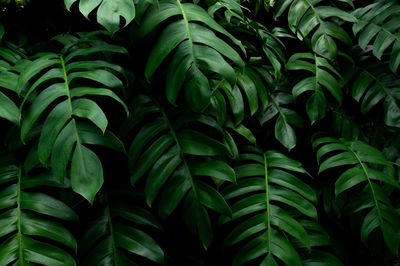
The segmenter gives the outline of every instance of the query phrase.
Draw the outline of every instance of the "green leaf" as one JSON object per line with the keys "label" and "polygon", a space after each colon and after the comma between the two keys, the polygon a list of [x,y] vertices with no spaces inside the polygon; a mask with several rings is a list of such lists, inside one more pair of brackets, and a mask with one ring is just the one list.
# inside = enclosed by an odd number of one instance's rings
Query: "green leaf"
{"label": "green leaf", "polygon": [[24,221],[21,227],[22,233],[26,235],[37,236],[45,236],[50,239],[64,244],[72,249],[76,251],[77,249],[77,243],[75,239],[72,234],[61,225],[60,224],[50,220],[43,220],[40,216],[28,213],[22,213],[21,219]]}
{"label": "green leaf", "polygon": [[62,128],[71,116],[69,105],[67,99],[56,106],[49,114],[44,123],[39,140],[38,151],[39,160],[45,165],[47,164],[47,161],[51,153],[54,144],[58,135]]}
{"label": "green leaf", "polygon": [[[352,22],[356,22],[357,18],[352,14],[332,6],[323,6],[319,5],[321,1],[286,0],[278,0],[274,9],[274,18],[277,19],[290,6],[288,13],[288,22],[290,30],[301,40],[306,38],[313,32],[312,39],[311,37],[313,51],[322,56],[332,59],[336,57],[337,53],[337,46],[331,37],[333,37],[350,45],[351,45],[351,40],[347,33],[335,24],[325,19],[335,17],[344,21]],[[316,27],[317,29],[313,31]]]}
{"label": "green leaf", "polygon": [[115,100],[121,104],[125,111],[128,116],[129,112],[128,108],[125,103],[121,100],[119,96],[109,89],[103,88],[80,87],[79,87],[70,90],[70,94],[71,98],[80,97],[88,95],[106,96],[111,98]]}
{"label": "green leaf", "polygon": [[[95,0],[91,1],[87,0],[79,0],[79,9],[82,14],[87,18],[92,11],[97,8],[96,18],[97,16],[97,22],[103,26],[112,33],[115,33],[120,27],[121,21],[120,17],[123,17],[125,21],[122,27],[124,27],[130,23],[134,19],[135,15],[135,6],[133,1],[125,0],[109,1],[111,0]],[[64,0],[64,3],[68,11],[72,5],[77,0]]]}
{"label": "green leaf", "polygon": [[57,218],[70,221],[78,221],[79,219],[72,209],[71,209],[64,203],[43,193],[22,192],[20,198],[21,196],[21,209],[31,210],[39,213],[51,216]]}
{"label": "green leaf", "polygon": [[71,182],[73,190],[81,195],[85,198],[92,204],[95,196],[100,189],[103,183],[103,171],[101,163],[99,159],[96,154],[89,149],[77,142],[72,158],[71,165]]}
{"label": "green leaf", "polygon": [[[205,249],[210,245],[213,236],[210,219],[208,215],[208,208],[230,216],[230,209],[221,195],[217,190],[202,181],[207,176],[211,177],[214,182],[218,184],[222,181],[235,181],[235,175],[234,171],[223,158],[229,152],[227,145],[219,141],[226,133],[212,117],[193,113],[167,112],[156,102],[142,95],[141,98],[133,101],[145,103],[152,111],[140,117],[135,126],[137,132],[132,142],[129,154],[129,160],[131,168],[131,183],[135,186],[137,180],[143,176],[146,176],[144,195],[147,204],[153,206],[157,204],[160,216],[166,218],[181,204],[186,224],[190,231],[198,235]],[[193,126],[198,123],[213,130],[198,130]],[[141,113],[144,107],[137,104],[133,113]]]}
{"label": "green leaf", "polygon": [[122,248],[156,262],[161,263],[163,262],[163,253],[155,241],[151,238],[145,233],[137,229],[121,225],[117,225],[115,233],[115,238],[116,246]]}
{"label": "green leaf", "polygon": [[108,121],[105,115],[100,107],[93,101],[86,99],[78,99],[73,101],[72,102],[72,114],[78,117],[85,118],[90,120],[98,127],[103,131],[103,135],[105,131],[108,123]]}
{"label": "green leaf", "polygon": [[20,121],[19,113],[18,109],[14,102],[1,92],[0,93],[0,117],[4,118],[8,120],[17,125],[19,125],[19,119]]}
{"label": "green leaf", "polygon": [[64,84],[60,83],[57,83],[50,86],[38,95],[29,109],[27,113],[22,122],[21,129],[21,140],[24,141],[26,136],[43,111],[55,100],[60,97],[68,95],[66,91],[65,92]]}
{"label": "green leaf", "polygon": [[330,168],[350,165],[354,166],[344,172],[335,183],[335,195],[348,191],[356,185],[365,184],[364,188],[351,203],[348,208],[353,212],[358,212],[362,210],[369,209],[368,213],[364,218],[361,228],[361,240],[366,244],[367,239],[376,228],[380,228],[385,242],[387,246],[393,254],[397,254],[400,243],[397,237],[394,237],[399,229],[399,218],[388,197],[383,191],[383,187],[380,183],[398,188],[398,183],[390,176],[369,166],[368,164],[380,164],[390,167],[390,165],[381,153],[381,152],[361,141],[345,141],[332,138],[321,138],[314,141],[314,148],[322,144],[320,147],[319,156],[322,156],[333,151],[341,152],[326,158],[320,165],[320,172]]}
{"label": "green leaf", "polygon": [[193,130],[188,130],[180,131],[179,136],[180,142],[183,152],[187,154],[209,156],[221,155],[225,154],[227,150],[225,146],[221,143],[203,134]]}
{"label": "green leaf", "polygon": [[[14,262],[14,264],[21,264],[36,263],[46,265],[77,265],[70,253],[72,251],[77,252],[77,242],[74,237],[65,226],[67,222],[79,221],[79,218],[75,212],[63,202],[56,198],[40,192],[29,192],[24,190],[33,188],[59,186],[51,183],[49,179],[44,178],[48,172],[40,176],[26,176],[22,174],[22,166],[16,167],[11,160],[3,160],[0,169],[0,176],[8,175],[8,185],[0,190],[0,235],[2,239],[0,242],[0,263],[7,264]],[[7,205],[7,209],[3,208]]]}
{"label": "green leaf", "polygon": [[227,216],[231,216],[231,211],[228,205],[225,200],[220,193],[210,186],[202,182],[196,182],[196,184],[198,188],[198,194],[200,203],[201,203],[205,206]]}
{"label": "green leaf", "polygon": [[[219,221],[220,225],[229,222],[234,223],[234,228],[225,239],[224,245],[229,246],[243,242],[247,242],[238,250],[232,265],[240,265],[263,256],[261,265],[276,264],[274,257],[290,265],[301,265],[299,254],[292,242],[291,238],[286,237],[290,234],[310,250],[310,238],[308,233],[295,215],[290,211],[292,207],[298,212],[315,219],[317,214],[314,206],[309,200],[316,203],[316,196],[314,191],[298,178],[288,172],[276,168],[294,165],[299,164],[276,151],[261,152],[258,148],[248,147],[241,155],[239,159],[240,164],[237,173],[239,180],[237,184],[232,184],[223,189],[222,193],[227,200],[231,201],[232,217],[222,216]],[[279,161],[279,158],[285,159],[289,162]],[[296,167],[301,168],[301,165]]]}
{"label": "green leaf", "polygon": [[51,161],[51,165],[53,169],[53,172],[56,178],[61,181],[63,180],[66,174],[66,169],[72,153],[74,146],[75,142],[77,141],[76,137],[75,124],[74,126],[75,121],[73,119],[62,129],[56,140],[52,149]]}
{"label": "green leaf", "polygon": [[[303,79],[294,86],[292,92],[294,97],[296,97],[307,92],[312,91],[313,93],[309,97],[306,104],[306,110],[309,118],[312,124],[325,117],[327,105],[327,100],[322,88],[325,88],[336,99],[339,104],[341,104],[343,96],[340,83],[338,82],[338,78],[341,79],[341,75],[337,72],[330,62],[325,59],[325,58],[307,53],[299,53],[292,56],[289,60],[286,66],[288,70],[304,70],[312,73],[312,76]],[[325,43],[321,43],[321,46],[324,50],[329,44]],[[324,38],[322,34],[319,38]]]}
{"label": "green leaf", "polygon": [[[167,98],[172,104],[176,104],[182,85],[185,89],[185,95],[187,101],[193,110],[200,111],[210,103],[211,90],[208,78],[205,73],[214,73],[234,84],[236,80],[236,76],[233,69],[224,57],[228,58],[241,67],[245,66],[240,56],[231,46],[214,34],[213,30],[221,33],[227,36],[235,43],[241,46],[240,42],[236,39],[224,29],[209,16],[206,11],[199,6],[189,3],[182,4],[180,1],[164,1],[160,3],[159,8],[151,6],[145,16],[139,34],[139,38],[149,33],[160,23],[166,19],[173,16],[180,15],[182,19],[171,23],[165,27],[158,39],[148,58],[145,69],[145,76],[149,81],[156,71],[169,54],[173,54],[168,69],[167,67],[166,90]],[[199,22],[209,27],[204,26],[194,22]]]}
{"label": "green leaf", "polygon": [[375,65],[374,64],[367,68],[360,68],[360,71],[352,86],[352,97],[361,103],[361,110],[363,114],[367,113],[384,100],[384,120],[386,125],[396,127],[400,127],[397,121],[399,111],[398,104],[396,100],[396,76],[383,70],[381,66]]}
{"label": "green leaf", "polygon": [[[24,251],[24,258],[28,261],[45,265],[76,265],[76,264],[72,256],[63,250],[55,246],[44,243],[28,238],[22,237],[22,245],[27,248]],[[21,260],[20,263],[24,263]]]}
{"label": "green leaf", "polygon": [[399,6],[395,1],[381,1],[370,4],[366,6],[357,8],[353,13],[358,20],[353,26],[353,33],[358,36],[358,43],[363,50],[366,50],[368,45],[372,44],[373,48],[372,50],[374,57],[375,55],[379,60],[383,54],[387,51],[391,54],[390,64],[390,68],[395,74],[400,63],[399,58],[400,37],[397,33],[399,26],[398,20]]}
{"label": "green leaf", "polygon": [[124,184],[105,183],[105,188],[95,202],[96,207],[99,211],[92,215],[85,226],[85,230],[80,242],[80,246],[83,257],[83,263],[89,265],[103,261],[107,261],[113,264],[128,265],[135,264],[136,261],[143,261],[131,256],[128,257],[125,252],[138,255],[142,257],[163,264],[164,254],[158,244],[146,231],[149,226],[159,229],[160,225],[156,218],[147,210],[132,202],[132,196],[135,192],[128,186]]}
{"label": "green leaf", "polygon": [[229,165],[222,161],[206,158],[202,159],[197,159],[189,161],[189,166],[192,171],[193,175],[209,176],[217,179],[222,180],[228,181],[234,183],[236,180],[235,172]]}
{"label": "green leaf", "polygon": [[119,0],[115,1],[103,0],[97,11],[97,21],[102,25],[109,31],[114,34],[120,27],[120,17],[123,17],[125,20],[123,27],[127,25],[134,19],[135,15],[135,7],[133,2],[128,0]]}
{"label": "green leaf", "polygon": [[294,131],[292,127],[281,117],[283,116],[279,116],[276,122],[275,127],[275,135],[278,140],[290,151],[291,149],[295,147],[296,143],[296,136]]}

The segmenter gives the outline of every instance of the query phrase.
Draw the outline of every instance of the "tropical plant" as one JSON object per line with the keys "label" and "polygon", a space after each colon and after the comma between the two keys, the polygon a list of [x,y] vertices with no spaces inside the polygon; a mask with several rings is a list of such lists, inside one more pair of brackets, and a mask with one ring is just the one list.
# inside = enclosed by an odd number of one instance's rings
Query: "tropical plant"
{"label": "tropical plant", "polygon": [[46,1],[0,0],[0,7],[0,265],[290,265],[397,265],[400,261],[400,4],[397,0],[317,0],[112,0],[80,0]]}

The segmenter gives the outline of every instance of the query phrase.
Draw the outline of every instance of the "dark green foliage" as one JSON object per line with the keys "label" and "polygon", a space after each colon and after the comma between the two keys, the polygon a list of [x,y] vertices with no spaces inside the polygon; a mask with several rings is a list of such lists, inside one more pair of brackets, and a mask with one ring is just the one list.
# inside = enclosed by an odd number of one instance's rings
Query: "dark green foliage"
{"label": "dark green foliage", "polygon": [[6,0],[0,4],[0,265],[242,265],[397,265],[400,261],[400,54],[400,4],[397,0],[369,1],[335,0],[87,0],[35,1]]}

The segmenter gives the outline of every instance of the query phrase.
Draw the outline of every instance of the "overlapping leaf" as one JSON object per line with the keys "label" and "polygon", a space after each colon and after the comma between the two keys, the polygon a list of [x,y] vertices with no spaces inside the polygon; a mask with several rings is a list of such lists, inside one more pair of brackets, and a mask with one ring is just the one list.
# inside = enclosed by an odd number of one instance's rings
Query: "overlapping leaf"
{"label": "overlapping leaf", "polygon": [[[243,41],[249,53],[259,54],[258,48],[262,51],[275,70],[274,74],[278,77],[281,73],[281,69],[282,63],[285,63],[285,58],[283,50],[284,45],[278,37],[279,33],[278,31],[271,31],[265,26],[263,24],[244,16],[242,9],[246,9],[236,1],[232,0],[226,0],[222,1],[218,1],[208,9],[209,13],[213,16],[215,12],[221,9],[226,9],[224,13],[225,19],[229,22],[228,29],[230,32],[247,33],[249,38],[243,38]],[[249,39],[254,37],[259,40],[259,45],[253,46],[256,42],[250,42]]]}
{"label": "overlapping leaf", "polygon": [[288,105],[294,102],[292,95],[282,92],[278,91],[270,94],[270,102],[265,111],[261,112],[258,119],[262,125],[275,118],[277,118],[275,122],[274,131],[275,138],[285,147],[290,151],[292,149],[296,146],[297,140],[296,133],[292,126],[293,125],[299,128],[303,127],[303,121],[301,117],[294,111],[286,107],[285,105]]}
{"label": "overlapping leaf", "polygon": [[10,43],[5,42],[0,42],[0,107],[0,117],[8,120],[17,125],[19,125],[20,119],[18,108],[14,102],[7,94],[11,94],[17,91],[18,72],[18,68],[16,65],[23,58],[23,54],[17,52],[15,47]]}
{"label": "overlapping leaf", "polygon": [[225,11],[223,13],[227,21],[230,22],[235,18],[239,20],[239,21],[243,19],[244,19],[244,14],[242,9],[246,8],[240,4],[240,1],[232,0],[224,0],[220,1],[217,1],[212,5],[208,8],[208,12],[213,18],[216,12],[220,12],[221,10]]}
{"label": "overlapping leaf", "polygon": [[90,218],[89,226],[80,240],[81,245],[80,252],[83,257],[83,265],[135,265],[127,254],[132,253],[144,257],[147,259],[161,264],[163,261],[164,254],[156,241],[145,232],[137,227],[138,225],[161,229],[161,226],[153,215],[147,209],[133,205],[135,198],[128,196],[133,194],[132,190],[126,188],[121,188],[117,185],[109,186],[100,193],[101,197],[96,201],[95,208],[101,207],[94,216]]}
{"label": "overlapping leaf", "polygon": [[387,126],[400,127],[400,107],[399,102],[400,98],[400,94],[399,90],[400,82],[396,76],[391,73],[386,71],[382,65],[371,64],[371,67],[361,68],[356,78],[353,83],[352,90],[352,97],[361,103],[361,110],[363,114],[368,113],[371,109],[377,105],[383,100],[384,102],[384,121]]}
{"label": "overlapping leaf", "polygon": [[344,264],[331,252],[327,252],[326,249],[328,247],[332,247],[334,242],[329,234],[323,226],[316,221],[303,219],[298,221],[304,228],[307,232],[309,236],[310,242],[311,252],[309,252],[303,242],[295,238],[290,237],[292,243],[294,247],[300,251],[300,255],[302,259],[302,265],[308,266],[317,265],[322,265],[341,266]]}
{"label": "overlapping leaf", "polygon": [[249,78],[256,86],[258,91],[263,91],[262,98],[264,98],[263,104],[263,108],[258,111],[258,119],[261,125],[265,124],[269,121],[276,118],[274,129],[274,134],[276,139],[289,150],[295,147],[296,143],[296,134],[292,126],[302,128],[304,123],[301,117],[293,110],[289,109],[289,105],[294,102],[293,96],[287,92],[286,88],[287,84],[283,78],[279,81],[273,78],[268,69],[264,66],[256,66],[250,73]]}
{"label": "overlapping leaf", "polygon": [[[92,202],[103,181],[103,172],[101,163],[97,155],[83,144],[90,144],[101,145],[124,152],[123,144],[110,132],[106,130],[108,121],[103,111],[96,102],[87,96],[107,96],[119,102],[127,112],[127,107],[113,90],[121,90],[124,86],[117,73],[121,71],[120,67],[109,62],[101,60],[97,54],[101,52],[120,53],[126,53],[126,49],[95,39],[87,39],[83,37],[76,44],[67,44],[61,54],[49,53],[43,54],[37,59],[25,65],[18,81],[18,91],[25,97],[20,109],[27,112],[22,112],[21,140],[26,141],[33,137],[32,128],[38,124],[42,124],[39,140],[37,154],[41,163],[46,166],[51,155],[50,165],[56,178],[62,180],[67,172],[67,165],[71,162],[69,174],[73,190]],[[39,123],[41,117],[45,117],[45,122]],[[26,104],[28,100],[32,103],[28,108]]]}
{"label": "overlapping leaf", "polygon": [[147,61],[145,69],[145,75],[148,80],[152,78],[156,71],[166,59],[168,55],[172,54],[166,73],[166,91],[167,99],[175,105],[182,87],[186,88],[185,89],[186,100],[193,109],[199,111],[209,104],[211,95],[211,90],[209,80],[209,75],[216,75],[226,79],[233,85],[236,83],[236,74],[226,57],[242,68],[244,64],[239,54],[226,42],[217,35],[221,35],[228,38],[239,47],[242,47],[240,42],[236,39],[212,18],[209,15],[206,10],[197,5],[190,3],[183,3],[179,0],[165,0],[159,2],[159,7],[151,7],[146,13],[141,24],[138,34],[139,38],[145,36],[151,32],[160,24],[170,18],[175,17],[180,19],[171,22],[163,29]]}
{"label": "overlapping leaf", "polygon": [[64,226],[65,222],[77,222],[79,218],[75,212],[60,200],[41,192],[31,192],[26,190],[42,186],[61,187],[69,187],[63,183],[58,182],[51,173],[47,173],[36,176],[29,176],[24,175],[21,168],[11,162],[9,158],[2,156],[0,168],[0,184],[2,188],[0,192],[0,235],[1,239],[0,248],[0,265],[22,265],[30,263],[34,263],[44,265],[77,265],[72,254],[77,252],[77,243],[74,237],[68,229]]}
{"label": "overlapping leaf", "polygon": [[369,45],[372,45],[372,51],[375,57],[376,56],[379,60],[386,51],[390,51],[390,60],[389,64],[390,68],[393,72],[396,72],[400,64],[400,19],[399,21],[400,13],[400,6],[398,1],[388,0],[381,1],[377,1],[364,7],[357,8],[353,13],[358,20],[353,26],[353,31],[355,35],[358,35],[358,41],[359,45],[362,49],[366,50]]}
{"label": "overlapping leaf", "polygon": [[312,33],[311,43],[313,51],[318,54],[330,59],[335,58],[338,52],[337,46],[333,38],[339,40],[348,45],[351,45],[352,41],[350,37],[346,31],[336,23],[326,19],[334,17],[338,18],[344,21],[353,22],[357,20],[353,15],[349,13],[331,5],[322,5],[321,2],[327,2],[329,1],[315,0],[278,0],[274,7],[274,17],[276,18],[282,15],[285,10],[290,6],[287,17],[288,17],[289,28],[295,33],[300,40],[307,37]]}
{"label": "overlapping leaf", "polygon": [[342,102],[342,92],[340,82],[341,76],[335,69],[328,60],[315,54],[307,53],[297,53],[290,57],[286,66],[287,70],[301,70],[313,73],[313,75],[302,80],[293,87],[292,93],[295,98],[308,91],[312,92],[311,96],[308,99],[306,105],[306,110],[312,124],[316,121],[325,117],[326,112],[327,100],[323,88],[329,91],[329,92],[340,105]]}
{"label": "overlapping leaf", "polygon": [[[264,110],[269,102],[267,94],[267,89],[262,78],[255,69],[249,66],[244,69],[243,73],[237,72],[237,82],[233,87],[227,80],[217,81],[213,81],[212,84],[214,88],[212,101],[218,101],[219,105],[230,106],[230,112],[233,116],[236,125],[238,125],[242,122],[246,115],[250,117],[254,115],[259,110]],[[269,72],[265,74],[270,76]],[[247,106],[248,110],[245,110]]]}
{"label": "overlapping leaf", "polygon": [[310,249],[310,238],[303,225],[298,222],[299,217],[306,217],[317,220],[317,212],[315,206],[317,199],[313,190],[299,178],[291,173],[307,174],[299,162],[295,161],[276,151],[268,151],[264,153],[257,148],[248,147],[240,156],[240,163],[236,170],[238,182],[230,185],[222,191],[224,198],[232,202],[232,217],[222,216],[219,222],[223,224],[237,220],[237,225],[226,238],[224,242],[226,246],[231,246],[241,242],[246,242],[236,255],[232,265],[241,265],[260,257],[262,265],[277,265],[277,259],[288,265],[302,265],[300,257],[293,245],[285,235],[289,235],[302,242],[304,246]]}
{"label": "overlapping leaf", "polygon": [[[318,148],[317,155],[317,159],[320,164],[319,173],[335,167],[341,167],[345,166],[350,167],[340,175],[335,184],[335,196],[345,192],[357,192],[356,187],[362,187],[350,204],[352,212],[358,212],[363,211],[366,213],[361,228],[361,239],[365,244],[369,235],[375,230],[379,228],[383,235],[384,240],[387,246],[393,254],[397,254],[399,249],[400,241],[398,237],[400,230],[400,219],[399,215],[393,207],[388,195],[384,189],[383,184],[399,190],[400,187],[395,178],[382,171],[376,169],[371,165],[392,166],[378,150],[361,141],[345,141],[338,139],[325,137],[317,139],[313,143],[313,147]],[[324,157],[326,159],[320,160]]]}
{"label": "overlapping leaf", "polygon": [[[212,239],[212,230],[207,208],[230,216],[230,208],[215,187],[207,183],[203,176],[213,177],[218,181],[235,182],[235,175],[233,169],[222,159],[229,154],[228,146],[202,132],[198,130],[193,130],[184,125],[197,122],[209,127],[220,128],[216,122],[209,117],[195,115],[190,113],[184,116],[181,112],[170,118],[163,109],[146,96],[140,96],[135,103],[137,110],[133,112],[143,115],[131,123],[135,124],[140,121],[145,122],[140,128],[132,142],[129,152],[129,164],[132,172],[131,183],[135,184],[141,177],[146,176],[145,185],[145,194],[147,203],[151,206],[157,197],[159,212],[162,217],[168,217],[182,201],[183,216],[190,230],[198,234],[204,247],[207,248]],[[219,134],[223,133],[219,129]]]}
{"label": "overlapping leaf", "polygon": [[[92,11],[97,10],[96,14],[97,22],[103,26],[112,33],[115,33],[120,28],[121,20],[121,16],[124,20],[122,27],[124,27],[129,24],[135,17],[135,1],[131,0],[79,0],[79,11],[87,18]],[[77,0],[64,0],[65,6],[69,11],[71,7]]]}

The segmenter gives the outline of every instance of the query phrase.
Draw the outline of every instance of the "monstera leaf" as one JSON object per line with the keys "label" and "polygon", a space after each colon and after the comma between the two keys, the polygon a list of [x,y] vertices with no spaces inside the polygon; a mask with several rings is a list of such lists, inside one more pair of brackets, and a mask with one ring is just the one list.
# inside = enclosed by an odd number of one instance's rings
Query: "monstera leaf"
{"label": "monstera leaf", "polygon": [[[42,124],[37,153],[41,164],[47,165],[51,154],[51,165],[55,177],[62,181],[67,172],[67,165],[71,162],[69,174],[73,190],[92,202],[103,182],[103,172],[101,163],[97,155],[83,144],[92,144],[106,146],[124,152],[124,146],[112,132],[106,132],[108,121],[103,111],[98,104],[86,96],[104,96],[117,100],[128,113],[126,106],[113,90],[119,90],[123,89],[123,83],[116,74],[122,70],[119,66],[99,59],[98,53],[102,52],[117,53],[126,53],[126,49],[95,39],[91,40],[83,37],[74,45],[70,44],[66,45],[61,54],[49,53],[43,54],[37,59],[25,65],[18,81],[18,92],[25,96],[21,105],[22,115],[21,138],[23,142],[34,136],[28,136],[34,125]],[[27,101],[33,103],[27,108]],[[39,119],[45,117],[44,123]],[[87,60],[80,60],[83,56]],[[78,46],[81,42],[83,47]]]}
{"label": "monstera leaf", "polygon": [[[18,63],[24,58],[24,54],[20,51],[14,46],[10,43],[6,42],[0,42],[0,108],[0,117],[4,118],[17,125],[20,123],[20,118],[18,108],[13,100],[7,95],[10,94],[14,94],[17,92],[18,70]],[[7,89],[4,92],[3,89]]]}
{"label": "monstera leaf", "polygon": [[288,265],[302,265],[300,257],[293,245],[286,235],[292,236],[301,242],[306,248],[310,249],[310,238],[303,225],[298,222],[299,217],[306,217],[317,220],[317,213],[314,205],[317,199],[313,190],[299,178],[291,173],[307,174],[299,162],[295,161],[276,151],[263,152],[257,148],[250,147],[241,153],[236,171],[238,183],[227,186],[222,192],[225,199],[232,202],[232,217],[221,216],[220,224],[236,222],[236,226],[225,239],[225,246],[231,246],[242,242],[246,242],[236,255],[232,265],[240,265],[261,257],[261,265],[277,265],[276,258]]}
{"label": "monstera leaf", "polygon": [[[58,182],[51,173],[48,172],[37,176],[27,176],[23,174],[21,167],[16,165],[8,158],[2,155],[0,169],[0,183],[2,186],[0,193],[1,204],[0,205],[0,264],[3,265],[22,265],[30,263],[35,263],[45,265],[76,265],[73,254],[77,252],[77,243],[74,237],[71,233],[65,226],[65,222],[77,222],[79,218],[75,212],[68,206],[58,199],[45,193],[35,191],[40,187],[49,186],[53,188],[60,187],[68,187],[68,185]],[[35,189],[34,193],[31,189]]]}
{"label": "monstera leaf", "polygon": [[[93,10],[97,9],[96,16],[97,22],[103,26],[112,33],[115,33],[120,27],[121,21],[121,17],[124,18],[124,24],[121,26],[123,27],[129,24],[135,17],[135,7],[134,0],[79,0],[79,11],[87,18]],[[69,11],[71,7],[77,0],[64,0],[65,6]]]}
{"label": "monstera leaf", "polygon": [[[236,125],[239,125],[244,119],[246,114],[250,117],[254,115],[259,109],[263,110],[267,107],[268,101],[267,89],[262,78],[251,65],[245,67],[243,73],[237,73],[237,83],[233,86],[226,80],[216,81],[215,79],[212,84],[215,88],[212,95],[214,101],[218,101],[225,106],[229,105],[232,116],[233,115]],[[249,106],[247,111],[245,106]],[[271,76],[268,72],[265,74]],[[226,103],[225,97],[227,101]]]}
{"label": "monstera leaf", "polygon": [[[389,196],[391,190],[385,190],[384,185],[398,190],[400,187],[395,178],[380,170],[376,169],[373,165],[388,166],[392,166],[378,150],[361,141],[346,141],[328,137],[316,139],[313,143],[313,148],[318,148],[317,155],[317,159],[320,164],[319,173],[337,167],[350,167],[342,173],[335,183],[335,195],[337,196],[342,193],[350,192],[356,193],[356,196],[349,205],[352,212],[356,213],[362,211],[366,213],[361,228],[361,239],[365,244],[369,235],[375,230],[379,228],[383,235],[384,240],[387,246],[393,254],[398,254],[400,240],[398,237],[400,230],[400,222],[399,215],[396,211],[391,202]],[[356,190],[357,186],[361,189]]]}
{"label": "monstera leaf", "polygon": [[[235,174],[233,170],[223,159],[229,152],[227,146],[215,138],[209,136],[201,131],[190,129],[186,124],[199,123],[209,128],[213,127],[220,128],[216,122],[208,117],[196,115],[192,113],[185,115],[178,113],[171,117],[159,106],[146,96],[140,96],[134,103],[135,109],[134,114],[141,114],[128,124],[134,125],[144,120],[145,122],[140,128],[133,139],[129,153],[129,164],[132,172],[131,183],[136,184],[142,176],[146,176],[145,185],[145,194],[146,202],[151,206],[158,197],[159,214],[163,217],[167,217],[182,203],[183,216],[191,231],[197,232],[204,247],[208,247],[212,239],[212,230],[207,208],[230,216],[231,211],[224,199],[212,184],[207,183],[204,176],[208,176],[220,181],[235,182]],[[214,133],[223,133],[221,129]]]}
{"label": "monstera leaf", "polygon": [[286,66],[287,70],[301,70],[313,73],[313,75],[302,80],[293,87],[292,93],[295,98],[308,91],[312,92],[311,96],[308,99],[306,105],[306,109],[308,116],[312,123],[325,117],[326,112],[327,100],[323,90],[324,87],[329,92],[340,105],[343,97],[340,83],[337,79],[341,79],[341,75],[337,72],[330,62],[324,58],[314,54],[308,53],[297,53],[290,57]]}
{"label": "monstera leaf", "polygon": [[382,55],[392,47],[389,65],[392,71],[396,72],[400,64],[400,36],[399,32],[400,26],[399,20],[400,10],[400,6],[397,1],[389,0],[382,1],[377,1],[367,6],[356,9],[353,13],[358,20],[353,26],[353,31],[355,35],[358,35],[359,46],[366,51],[368,45],[372,44],[372,53],[379,59],[381,59]]}
{"label": "monstera leaf", "polygon": [[[334,58],[338,52],[337,46],[333,38],[339,40],[348,45],[351,45],[352,41],[350,37],[346,31],[336,23],[335,23],[326,19],[335,17],[344,21],[353,22],[357,20],[353,15],[329,4],[325,5],[320,4],[320,2],[330,2],[320,0],[316,1],[300,0],[278,0],[274,6],[274,17],[277,18],[282,15],[285,10],[290,6],[287,17],[288,17],[289,28],[295,33],[300,40],[302,40],[312,33],[311,44],[314,52],[320,55],[330,59]],[[351,4],[352,5],[351,1],[345,1]]]}
{"label": "monstera leaf", "polygon": [[390,72],[385,71],[381,65],[371,64],[369,67],[365,68],[360,67],[359,71],[353,83],[352,90],[352,97],[361,103],[361,110],[363,114],[367,113],[382,101],[384,102],[384,121],[386,125],[394,127],[400,127],[400,107],[399,103],[400,97],[398,90],[400,83],[397,77]]}
{"label": "monstera leaf", "polygon": [[147,259],[161,264],[163,261],[163,252],[155,240],[137,226],[144,226],[161,230],[161,226],[155,217],[147,209],[131,204],[137,200],[132,196],[135,192],[127,186],[121,188],[119,184],[109,183],[96,199],[95,209],[95,213],[91,218],[85,232],[80,240],[80,252],[83,257],[83,261],[84,265],[97,265],[101,264],[118,265],[135,265],[134,261],[130,258],[129,253],[135,254],[146,258]]}
{"label": "monstera leaf", "polygon": [[166,77],[166,93],[168,100],[175,105],[182,87],[185,88],[186,99],[193,110],[200,111],[209,104],[211,95],[211,89],[209,81],[209,73],[227,79],[232,86],[236,81],[236,75],[234,70],[227,60],[228,58],[239,67],[243,67],[244,64],[239,54],[226,42],[217,35],[221,35],[228,38],[239,47],[242,47],[241,43],[210,17],[206,10],[197,5],[190,3],[181,3],[181,1],[166,0],[160,2],[158,7],[150,7],[144,16],[138,34],[138,39],[151,33],[160,24],[170,18],[177,18],[177,20],[173,20],[164,28],[159,36],[157,41],[148,58],[145,69],[145,75],[148,80],[152,78],[156,71],[165,60],[169,54],[173,54],[167,70]]}

